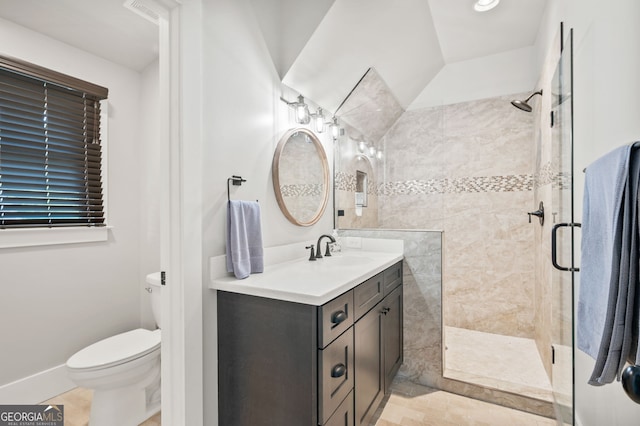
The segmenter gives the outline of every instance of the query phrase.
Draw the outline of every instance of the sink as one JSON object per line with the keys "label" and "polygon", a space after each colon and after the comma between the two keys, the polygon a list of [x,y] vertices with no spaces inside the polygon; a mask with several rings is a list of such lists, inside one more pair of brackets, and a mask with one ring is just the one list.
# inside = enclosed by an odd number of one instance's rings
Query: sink
{"label": "sink", "polygon": [[370,258],[359,256],[337,256],[336,255],[329,257],[325,257],[322,259],[317,260],[325,263],[329,266],[350,266],[361,265],[370,262],[371,260]]}

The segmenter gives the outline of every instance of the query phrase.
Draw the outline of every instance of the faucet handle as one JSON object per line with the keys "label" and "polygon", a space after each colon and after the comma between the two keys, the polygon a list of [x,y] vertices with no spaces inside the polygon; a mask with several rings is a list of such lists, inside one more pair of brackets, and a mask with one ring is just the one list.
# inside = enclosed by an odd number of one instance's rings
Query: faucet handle
{"label": "faucet handle", "polygon": [[309,261],[316,261],[315,253],[315,249],[313,245],[312,245],[304,247],[307,249],[310,249],[310,254]]}
{"label": "faucet handle", "polygon": [[326,257],[330,257],[331,255],[330,246],[331,242],[327,242],[326,244],[326,248],[324,256]]}

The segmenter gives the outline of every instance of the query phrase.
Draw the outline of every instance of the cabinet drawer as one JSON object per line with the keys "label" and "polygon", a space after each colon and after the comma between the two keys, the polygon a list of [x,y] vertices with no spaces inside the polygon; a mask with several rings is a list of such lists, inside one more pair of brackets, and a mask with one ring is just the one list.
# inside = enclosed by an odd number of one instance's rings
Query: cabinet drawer
{"label": "cabinet drawer", "polygon": [[402,263],[401,261],[384,271],[384,294],[387,295],[400,284],[402,283]]}
{"label": "cabinet drawer", "polygon": [[384,271],[357,286],[354,290],[354,302],[355,318],[356,320],[366,313],[382,299],[384,295],[383,283],[384,275]]}
{"label": "cabinet drawer", "polygon": [[318,323],[319,327],[318,336],[318,348],[324,348],[353,324],[353,291],[351,290],[346,293],[332,300],[319,308],[318,313]]}
{"label": "cabinet drawer", "polygon": [[319,351],[318,360],[318,392],[319,396],[318,413],[318,420],[319,424],[324,424],[337,409],[351,391],[353,387],[354,379],[353,327],[349,329],[324,349]]}
{"label": "cabinet drawer", "polygon": [[331,417],[323,426],[353,426],[354,422],[354,413],[353,392],[352,390],[345,399],[340,405],[335,412]]}

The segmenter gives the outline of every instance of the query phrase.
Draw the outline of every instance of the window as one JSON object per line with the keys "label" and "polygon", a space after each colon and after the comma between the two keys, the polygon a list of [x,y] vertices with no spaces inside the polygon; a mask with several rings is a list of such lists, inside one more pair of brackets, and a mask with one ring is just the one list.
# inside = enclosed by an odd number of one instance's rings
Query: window
{"label": "window", "polygon": [[101,176],[100,101],[107,98],[107,89],[40,67],[10,58],[0,57],[0,229],[15,228],[43,228],[77,226],[97,227],[105,225]]}

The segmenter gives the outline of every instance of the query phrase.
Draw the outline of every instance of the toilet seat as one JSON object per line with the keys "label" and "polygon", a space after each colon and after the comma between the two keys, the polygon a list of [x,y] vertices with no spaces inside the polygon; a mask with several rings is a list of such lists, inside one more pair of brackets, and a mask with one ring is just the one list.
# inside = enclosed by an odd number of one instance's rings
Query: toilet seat
{"label": "toilet seat", "polygon": [[67,362],[67,367],[74,370],[90,371],[104,369],[126,363],[142,357],[159,349],[161,344],[161,335],[160,330],[156,330],[152,331],[140,328],[106,338],[87,347],[74,354]]}

